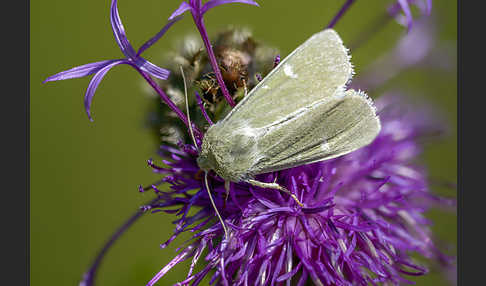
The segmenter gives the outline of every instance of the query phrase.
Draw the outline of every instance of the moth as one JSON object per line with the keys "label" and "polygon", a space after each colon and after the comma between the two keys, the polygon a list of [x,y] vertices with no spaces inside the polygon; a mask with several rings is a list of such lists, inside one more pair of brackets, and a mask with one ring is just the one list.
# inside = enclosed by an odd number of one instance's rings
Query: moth
{"label": "moth", "polygon": [[[245,182],[259,187],[276,189],[287,192],[301,205],[296,196],[277,183],[260,182],[255,180],[256,175],[290,168],[302,165],[326,160],[347,154],[372,142],[382,128],[372,100],[363,92],[345,88],[352,77],[353,69],[348,52],[338,34],[332,29],[326,29],[312,36],[284,59],[221,120],[209,127],[203,139],[197,162],[200,168],[206,172],[206,186],[208,193],[207,174],[211,169],[227,182]],[[224,225],[219,214],[215,208],[218,216]]]}

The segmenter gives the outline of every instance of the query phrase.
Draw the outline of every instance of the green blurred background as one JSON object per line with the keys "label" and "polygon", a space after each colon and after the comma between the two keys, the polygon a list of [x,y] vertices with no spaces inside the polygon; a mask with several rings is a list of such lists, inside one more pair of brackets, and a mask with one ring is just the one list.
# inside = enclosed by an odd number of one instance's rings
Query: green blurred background
{"label": "green blurred background", "polygon": [[[83,107],[83,97],[90,78],[84,78],[45,84],[41,83],[47,76],[79,65],[101,60],[118,58],[122,55],[113,37],[109,20],[110,0],[63,1],[59,0],[31,0],[31,74],[30,78],[31,128],[31,192],[30,241],[31,285],[76,285],[99,249],[115,229],[141,205],[151,198],[151,193],[139,194],[136,186],[153,182],[158,178],[145,163],[147,159],[154,156],[154,136],[144,126],[146,111],[153,100],[142,91],[146,86],[137,73],[126,65],[118,66],[109,72],[98,88],[93,104],[94,124],[88,120]],[[410,69],[387,83],[384,89],[399,89],[412,95],[412,100],[424,99],[433,104],[446,118],[450,131],[446,138],[427,147],[423,158],[429,169],[430,176],[440,181],[457,182],[456,121],[457,91],[455,50],[457,34],[456,1],[434,1],[432,13],[437,23],[438,45],[450,47],[452,68],[448,71],[419,68]],[[205,18],[210,35],[230,24],[248,27],[252,30],[255,38],[280,49],[282,57],[286,55],[311,35],[324,27],[345,1],[268,1],[260,0],[261,8],[238,4],[226,5],[210,11]],[[185,239],[177,239],[168,250],[158,246],[172,234],[171,216],[159,213],[145,216],[116,243],[107,256],[98,273],[97,285],[143,285],[173,257],[175,249]],[[130,41],[136,48],[161,29],[170,13],[179,6],[180,0],[136,1],[119,0],[119,11]],[[391,1],[368,0],[357,2],[335,28],[347,44],[360,35],[370,22],[380,15]],[[358,74],[379,56],[391,48],[406,30],[402,27],[392,21],[379,33],[353,54],[352,60]],[[456,255],[456,213],[434,210],[427,214],[434,222],[433,230],[445,243],[439,245],[449,254]],[[184,20],[176,24],[161,41],[143,54],[156,63],[184,34],[196,32],[191,18],[186,16]],[[186,276],[187,264],[183,264],[171,271],[156,285],[171,285]],[[429,275],[415,279],[419,285],[447,285],[447,281],[435,268]],[[455,190],[434,185],[435,192],[451,197],[455,197]],[[369,94],[375,98],[381,94]]]}

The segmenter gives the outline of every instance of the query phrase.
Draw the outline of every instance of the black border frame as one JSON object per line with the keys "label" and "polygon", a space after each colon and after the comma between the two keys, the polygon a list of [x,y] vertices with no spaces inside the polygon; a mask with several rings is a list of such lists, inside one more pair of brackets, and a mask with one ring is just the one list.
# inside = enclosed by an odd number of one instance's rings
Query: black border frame
{"label": "black border frame", "polygon": [[[8,275],[2,279],[2,284],[21,285],[30,285],[29,233],[30,201],[29,195],[30,179],[30,134],[30,102],[29,98],[30,64],[30,0],[24,1],[6,1],[3,11],[9,13],[2,18],[3,36],[3,72],[8,76],[3,78],[3,93],[4,107],[0,113],[3,125],[3,159],[2,166],[6,169],[3,173],[2,192],[4,227],[2,233],[4,254],[3,259],[7,264]],[[484,34],[482,30],[482,9],[472,1],[457,0],[458,26],[458,78],[457,104],[458,112],[458,234],[458,285],[476,285],[478,281],[482,281],[483,263],[474,261],[474,253],[478,259],[482,258],[483,243],[482,229],[484,202],[479,196],[484,193],[480,179],[484,176],[482,165],[475,166],[469,161],[472,157],[481,160],[483,154],[479,154],[485,144],[482,141],[482,111],[480,102],[485,96],[480,92],[483,74],[482,58],[485,53],[481,41]],[[475,39],[474,43],[466,44],[465,40]],[[472,139],[466,139],[466,135],[472,135]],[[464,2],[470,4],[466,9]]]}
{"label": "black border frame", "polygon": [[2,177],[2,206],[1,211],[3,222],[1,230],[2,244],[2,259],[5,264],[2,273],[2,285],[30,285],[30,242],[29,238],[30,232],[29,218],[30,214],[30,144],[30,103],[29,99],[30,63],[30,0],[25,1],[8,1],[3,3],[3,14],[0,21],[2,29],[2,65],[3,69],[2,90],[3,107],[0,116],[2,124],[2,160],[1,164],[3,168]]}

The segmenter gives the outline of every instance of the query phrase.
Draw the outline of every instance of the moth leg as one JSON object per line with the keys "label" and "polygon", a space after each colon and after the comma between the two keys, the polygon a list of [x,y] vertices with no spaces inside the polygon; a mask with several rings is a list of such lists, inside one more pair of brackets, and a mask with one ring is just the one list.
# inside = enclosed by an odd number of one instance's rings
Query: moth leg
{"label": "moth leg", "polygon": [[247,96],[248,92],[247,83],[246,85],[246,80],[243,79],[244,91],[245,91],[244,96],[245,98]]}
{"label": "moth leg", "polygon": [[296,201],[296,203],[302,207],[305,207],[295,195],[285,188],[274,182],[275,183],[270,183],[262,182],[250,179],[246,181],[247,182],[255,186],[263,188],[267,188],[276,189],[288,194]]}
{"label": "moth leg", "polygon": [[226,193],[225,194],[225,198],[223,208],[226,208],[226,204],[229,196],[230,188],[231,181],[225,181],[224,185]]}

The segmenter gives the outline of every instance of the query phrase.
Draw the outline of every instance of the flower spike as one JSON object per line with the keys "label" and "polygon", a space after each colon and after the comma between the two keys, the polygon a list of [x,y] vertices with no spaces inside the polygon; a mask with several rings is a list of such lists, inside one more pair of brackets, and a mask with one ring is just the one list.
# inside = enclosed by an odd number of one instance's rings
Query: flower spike
{"label": "flower spike", "polygon": [[114,36],[117,43],[125,57],[124,59],[109,60],[101,61],[80,66],[61,72],[47,78],[43,83],[51,81],[55,81],[82,77],[95,74],[88,86],[84,101],[86,112],[90,120],[93,121],[90,110],[92,99],[97,88],[106,73],[114,66],[122,64],[127,64],[136,68],[153,76],[164,80],[168,78],[170,71],[166,69],[157,66],[141,57],[140,54],[152,45],[176,22],[182,17],[174,17],[163,27],[161,31],[148,41],[136,53],[128,40],[122,23],[119,14],[117,6],[117,0],[112,0],[110,12],[110,20]]}

